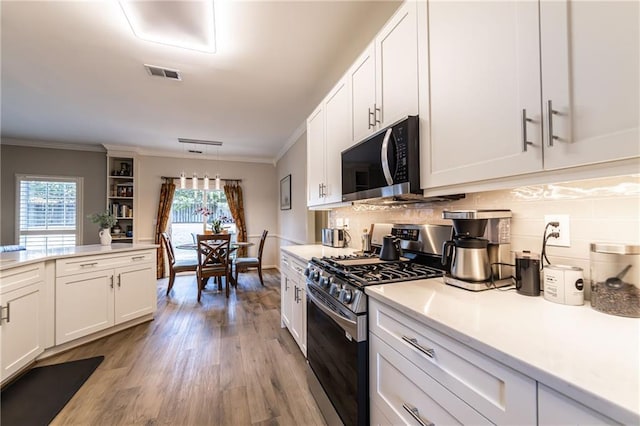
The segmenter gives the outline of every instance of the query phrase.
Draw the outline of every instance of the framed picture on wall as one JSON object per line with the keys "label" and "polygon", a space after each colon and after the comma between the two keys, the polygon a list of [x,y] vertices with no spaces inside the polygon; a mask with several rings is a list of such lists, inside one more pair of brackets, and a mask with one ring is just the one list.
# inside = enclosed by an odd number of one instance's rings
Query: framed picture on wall
{"label": "framed picture on wall", "polygon": [[290,174],[280,180],[280,210],[287,210],[291,209],[291,176]]}

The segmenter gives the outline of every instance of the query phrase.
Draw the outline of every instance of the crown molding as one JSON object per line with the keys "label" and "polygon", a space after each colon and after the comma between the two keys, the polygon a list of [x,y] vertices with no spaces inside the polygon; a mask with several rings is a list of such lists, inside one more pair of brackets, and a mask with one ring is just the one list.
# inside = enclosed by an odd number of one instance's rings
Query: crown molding
{"label": "crown molding", "polygon": [[274,165],[278,164],[277,163],[286,153],[297,141],[306,131],[306,121],[305,119],[291,135],[287,140],[284,146],[280,150],[274,160]]}
{"label": "crown molding", "polygon": [[104,153],[105,149],[103,145],[97,144],[74,143],[54,141],[49,141],[25,139],[2,137],[1,144],[5,145],[27,147],[51,149],[59,149],[81,151],[99,152]]}

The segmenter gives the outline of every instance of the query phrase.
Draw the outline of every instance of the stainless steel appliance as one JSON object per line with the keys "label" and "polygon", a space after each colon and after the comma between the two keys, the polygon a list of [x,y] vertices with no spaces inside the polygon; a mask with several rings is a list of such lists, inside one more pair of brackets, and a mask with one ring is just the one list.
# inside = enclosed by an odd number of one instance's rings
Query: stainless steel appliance
{"label": "stainless steel appliance", "polygon": [[345,231],[343,229],[331,228],[322,228],[322,245],[333,247],[346,247]]}
{"label": "stainless steel appliance", "polygon": [[512,278],[513,271],[510,248],[510,226],[511,210],[457,210],[443,212],[443,218],[452,220],[455,237],[443,245],[442,262],[448,271],[444,277],[444,283],[475,291],[484,290],[495,287],[500,287],[513,284]]}
{"label": "stainless steel appliance", "polygon": [[[439,256],[442,244],[453,235],[451,226],[435,225],[406,225],[374,224],[372,232],[372,253],[337,257],[313,258],[305,271],[307,292],[307,353],[309,386],[328,424],[368,425],[369,421],[367,298],[364,289],[367,285],[382,284],[403,281],[439,277],[443,274]],[[383,261],[379,257],[384,235],[391,235],[399,239],[404,251],[403,257],[395,261]]]}

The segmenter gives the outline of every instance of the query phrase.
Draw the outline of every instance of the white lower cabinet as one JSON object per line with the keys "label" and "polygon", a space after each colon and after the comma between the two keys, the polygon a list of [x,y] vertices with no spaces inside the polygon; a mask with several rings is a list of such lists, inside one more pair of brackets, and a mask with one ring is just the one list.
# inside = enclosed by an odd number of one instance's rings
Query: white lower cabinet
{"label": "white lower cabinet", "polygon": [[44,325],[44,300],[43,296],[44,274],[44,263],[15,268],[0,272],[0,333],[1,355],[0,363],[1,367],[0,380],[4,381],[36,359],[44,350],[45,330]]}
{"label": "white lower cabinet", "polygon": [[[476,423],[489,422],[499,424],[535,424],[537,412],[536,399],[536,381],[409,317],[397,310],[370,298],[369,313],[371,381],[371,397],[390,420],[395,423],[390,413],[395,413],[402,419],[409,419],[411,407],[417,408],[421,418],[437,423],[433,418],[439,417],[443,423]],[[399,405],[400,396],[392,397],[384,395],[406,395],[408,405],[406,409]]]}
{"label": "white lower cabinet", "polygon": [[[107,258],[101,258],[97,261],[84,260],[88,268],[96,268],[100,269],[101,265],[123,264],[125,266],[56,277],[56,336],[55,343],[59,345],[154,312],[156,308],[156,294],[155,263],[146,253],[133,252],[125,256],[118,256],[118,263]],[[64,274],[64,265],[57,266],[57,270]],[[68,263],[68,261],[62,260],[58,263]]]}
{"label": "white lower cabinet", "polygon": [[281,322],[283,326],[287,327],[306,358],[306,343],[307,339],[306,324],[306,293],[304,271],[306,265],[290,256],[283,253],[281,257]]}
{"label": "white lower cabinet", "polygon": [[585,425],[613,425],[619,423],[550,388],[539,383],[538,388],[538,421],[540,425],[562,425],[574,424]]}
{"label": "white lower cabinet", "polygon": [[391,424],[439,424],[491,424],[488,420],[410,361],[403,357],[400,353],[373,334],[370,337],[370,363],[371,405],[377,407]]}

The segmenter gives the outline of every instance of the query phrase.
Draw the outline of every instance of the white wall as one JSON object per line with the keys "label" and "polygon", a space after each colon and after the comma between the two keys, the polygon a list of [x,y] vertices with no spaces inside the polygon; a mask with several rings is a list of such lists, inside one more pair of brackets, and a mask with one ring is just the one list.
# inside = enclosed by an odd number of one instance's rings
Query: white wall
{"label": "white wall", "polygon": [[300,136],[296,142],[277,163],[277,185],[279,189],[280,180],[290,174],[291,178],[291,210],[278,210],[278,231],[281,245],[314,243],[315,239],[314,235],[315,223],[313,212],[308,211],[306,205],[306,132]]}
{"label": "white wall", "polygon": [[212,177],[218,172],[222,178],[242,180],[241,184],[243,191],[248,240],[257,244],[249,249],[249,256],[256,255],[257,246],[264,228],[269,231],[263,255],[263,264],[266,268],[278,265],[277,224],[278,195],[276,183],[276,169],[272,164],[207,160],[144,156],[140,156],[137,166],[137,213],[135,210],[136,230],[137,240],[141,242],[153,242],[162,176],[179,176],[182,170],[189,176],[196,171],[199,177],[207,173]]}
{"label": "white wall", "polygon": [[[492,191],[468,194],[465,199],[431,206],[420,205],[398,208],[361,206],[346,207],[332,211],[330,215],[330,226],[335,226],[336,218],[349,218],[354,247],[360,248],[360,233],[372,223],[380,222],[395,223],[419,223],[446,224],[451,222],[442,218],[442,209],[511,209],[513,216],[511,223],[513,251],[529,250],[536,253],[541,253],[545,214],[570,214],[570,247],[548,247],[548,257],[552,263],[583,267],[585,278],[590,278],[589,264],[590,242],[608,242],[640,244],[640,175],[633,175],[554,184],[528,186],[508,190]],[[586,297],[590,296],[590,289],[586,288]]]}

